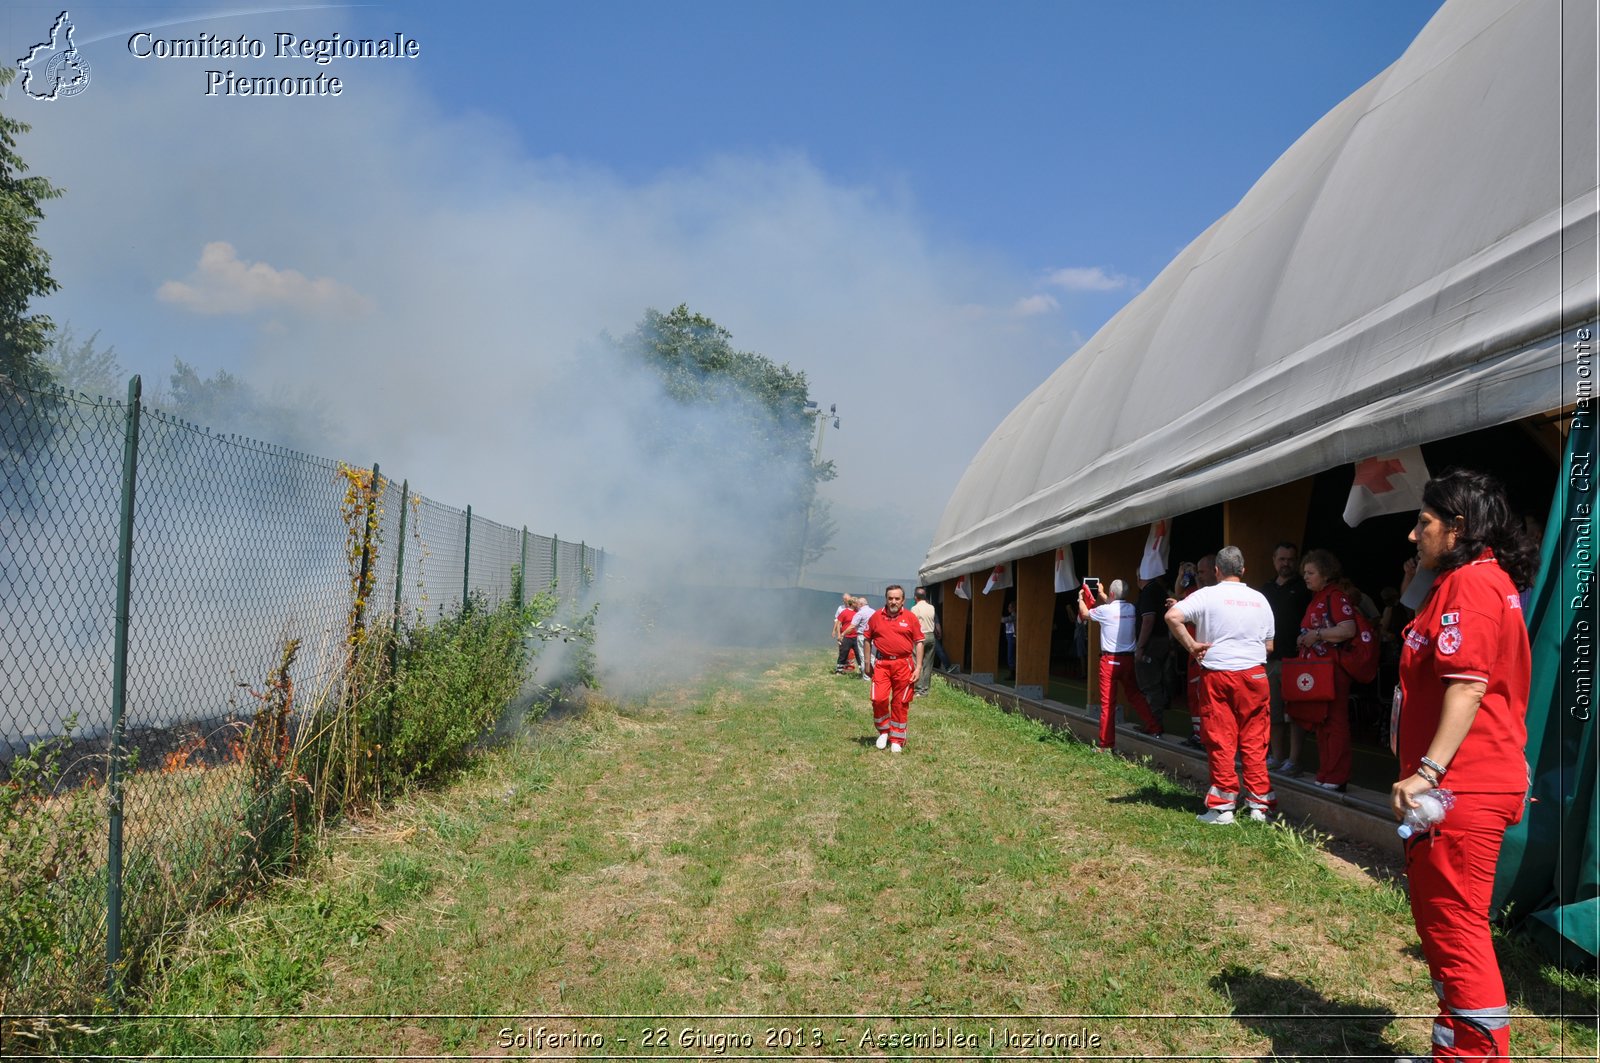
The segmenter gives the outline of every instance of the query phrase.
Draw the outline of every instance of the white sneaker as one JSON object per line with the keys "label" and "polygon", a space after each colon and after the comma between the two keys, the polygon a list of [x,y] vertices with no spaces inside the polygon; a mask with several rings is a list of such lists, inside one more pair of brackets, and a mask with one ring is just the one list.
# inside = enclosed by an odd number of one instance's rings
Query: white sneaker
{"label": "white sneaker", "polygon": [[889,737],[887,732],[880,732],[875,743],[877,749],[882,750],[888,747],[889,743]]}
{"label": "white sneaker", "polygon": [[896,742],[889,745],[890,753],[899,754],[903,753],[903,744]]}
{"label": "white sneaker", "polygon": [[1252,822],[1264,823],[1268,821],[1268,814],[1264,810],[1251,808],[1249,811],[1249,817]]}
{"label": "white sneaker", "polygon": [[1197,820],[1208,825],[1226,825],[1234,823],[1234,811],[1225,809],[1212,809],[1196,816]]}

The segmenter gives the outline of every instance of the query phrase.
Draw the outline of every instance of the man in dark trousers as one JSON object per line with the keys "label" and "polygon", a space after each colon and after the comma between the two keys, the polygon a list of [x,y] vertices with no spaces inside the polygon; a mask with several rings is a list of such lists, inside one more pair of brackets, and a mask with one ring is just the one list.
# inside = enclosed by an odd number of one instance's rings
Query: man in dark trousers
{"label": "man in dark trousers", "polygon": [[1275,578],[1262,585],[1260,589],[1271,607],[1275,623],[1274,649],[1268,654],[1267,671],[1271,700],[1272,735],[1268,767],[1290,775],[1297,773],[1303,756],[1303,730],[1287,717],[1281,691],[1282,658],[1294,656],[1302,619],[1312,596],[1299,572],[1299,553],[1296,543],[1284,541],[1277,544],[1272,555]]}
{"label": "man in dark trousers", "polygon": [[1163,619],[1171,595],[1163,576],[1139,580],[1140,589],[1136,602],[1137,639],[1134,651],[1134,671],[1137,684],[1157,720],[1163,722],[1170,702],[1167,683],[1168,661],[1171,644],[1169,633]]}
{"label": "man in dark trousers", "polygon": [[[838,653],[834,674],[844,674],[849,670],[851,654],[856,651],[856,641],[853,629],[856,613],[856,599],[849,595],[844,595],[844,603],[836,614],[833,625],[833,636],[837,643]],[[857,660],[857,666],[863,663]]]}
{"label": "man in dark trousers", "polygon": [[919,586],[914,591],[915,602],[909,610],[916,616],[923,630],[923,667],[916,685],[916,694],[921,695],[928,693],[932,674],[944,652],[938,640],[939,628],[936,609],[928,599],[927,588]]}

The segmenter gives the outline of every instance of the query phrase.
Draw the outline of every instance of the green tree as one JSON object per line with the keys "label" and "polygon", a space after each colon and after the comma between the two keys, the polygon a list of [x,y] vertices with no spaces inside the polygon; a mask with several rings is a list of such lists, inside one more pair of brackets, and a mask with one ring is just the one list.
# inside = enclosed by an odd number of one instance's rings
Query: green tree
{"label": "green tree", "polygon": [[[0,113],[0,375],[30,388],[48,382],[49,376],[40,359],[50,340],[53,325],[47,315],[27,313],[33,299],[55,292],[59,286],[49,272],[49,255],[36,243],[36,230],[44,215],[40,203],[63,194],[45,178],[23,176],[28,170],[17,150],[17,137],[31,129],[27,124]],[[0,90],[16,76],[14,68],[0,69]]]}
{"label": "green tree", "polygon": [[41,360],[52,379],[61,387],[91,395],[122,399],[126,391],[127,375],[118,360],[114,347],[99,348],[95,345],[99,335],[98,330],[80,343],[69,325],[55,330]]}
{"label": "green tree", "polygon": [[244,380],[220,368],[207,379],[193,366],[176,357],[167,388],[152,398],[152,405],[199,425],[317,453],[336,443],[336,430],[323,408],[314,401],[266,397]]}
{"label": "green tree", "polygon": [[258,403],[253,390],[239,378],[219,368],[211,378],[203,378],[194,366],[175,357],[167,394],[162,397],[161,404],[188,420],[204,426],[219,426],[241,418],[253,422]]}
{"label": "green tree", "polygon": [[815,462],[812,442],[819,414],[811,403],[805,374],[757,353],[735,349],[730,333],[708,317],[681,304],[667,314],[649,308],[631,334],[615,344],[628,359],[647,366],[661,378],[666,394],[679,406],[691,410],[716,408],[717,417],[678,419],[654,441],[662,453],[719,470],[731,479],[767,489],[782,484],[783,496],[768,500],[775,509],[770,557],[776,569],[794,572],[803,546],[807,564],[824,555],[835,528],[825,506],[816,500],[816,487],[837,475],[832,461]]}

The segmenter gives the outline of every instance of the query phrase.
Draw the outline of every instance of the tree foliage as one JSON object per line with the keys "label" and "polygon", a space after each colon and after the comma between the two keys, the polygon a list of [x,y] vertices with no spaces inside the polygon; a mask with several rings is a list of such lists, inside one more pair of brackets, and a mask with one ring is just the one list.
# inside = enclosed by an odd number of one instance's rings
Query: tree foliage
{"label": "tree foliage", "polygon": [[103,397],[120,398],[126,393],[127,375],[116,355],[114,347],[97,348],[98,330],[80,343],[70,326],[62,326],[54,331],[41,359],[44,368],[55,383],[66,389]]}
{"label": "tree foliage", "polygon": [[173,373],[168,378],[168,386],[152,400],[153,405],[193,423],[266,441],[313,451],[328,445],[337,433],[322,407],[311,400],[276,399],[264,395],[240,377],[221,369],[206,378],[194,366],[175,357]]}
{"label": "tree foliage", "polygon": [[[18,137],[30,129],[30,125],[0,113],[0,373],[20,385],[32,387],[48,382],[49,376],[40,359],[50,341],[52,322],[46,315],[27,312],[33,299],[53,293],[59,286],[49,272],[49,255],[36,243],[37,226],[44,216],[41,204],[63,193],[43,177],[25,175],[28,169],[18,152]],[[0,69],[0,89],[13,79],[15,69]]]}
{"label": "tree foliage", "polygon": [[666,314],[649,308],[631,334],[617,343],[627,360],[649,367],[660,379],[666,394],[685,416],[662,417],[652,443],[658,454],[716,472],[729,481],[763,493],[764,509],[773,517],[770,550],[775,566],[794,568],[803,546],[807,562],[822,556],[833,533],[833,522],[816,496],[817,485],[835,477],[833,461],[815,462],[812,448],[817,416],[804,373],[757,353],[735,349],[730,333],[708,317],[681,304]]}

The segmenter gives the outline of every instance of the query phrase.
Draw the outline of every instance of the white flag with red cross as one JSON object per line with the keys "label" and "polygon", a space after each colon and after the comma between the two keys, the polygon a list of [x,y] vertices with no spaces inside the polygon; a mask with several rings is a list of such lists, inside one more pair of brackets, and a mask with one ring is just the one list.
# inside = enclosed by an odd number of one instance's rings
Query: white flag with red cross
{"label": "white flag with red cross", "polygon": [[996,590],[1010,588],[1013,584],[1011,573],[1010,562],[994,566],[982,591],[986,595]]}
{"label": "white flag with red cross", "polygon": [[967,584],[967,575],[962,575],[957,578],[953,591],[956,597],[966,600],[970,600],[970,595]]}
{"label": "white flag with red cross", "polygon": [[1169,531],[1169,522],[1165,519],[1160,519],[1150,525],[1145,546],[1138,572],[1139,579],[1152,579],[1164,575],[1167,570],[1170,544]]}
{"label": "white flag with red cross", "polygon": [[1419,447],[1414,446],[1395,453],[1371,458],[1356,463],[1353,483],[1342,518],[1348,526],[1355,527],[1372,516],[1418,510],[1422,504],[1422,490],[1430,476]]}
{"label": "white flag with red cross", "polygon": [[1056,549],[1054,576],[1054,588],[1057,593],[1066,593],[1081,583],[1076,574],[1070,545]]}

